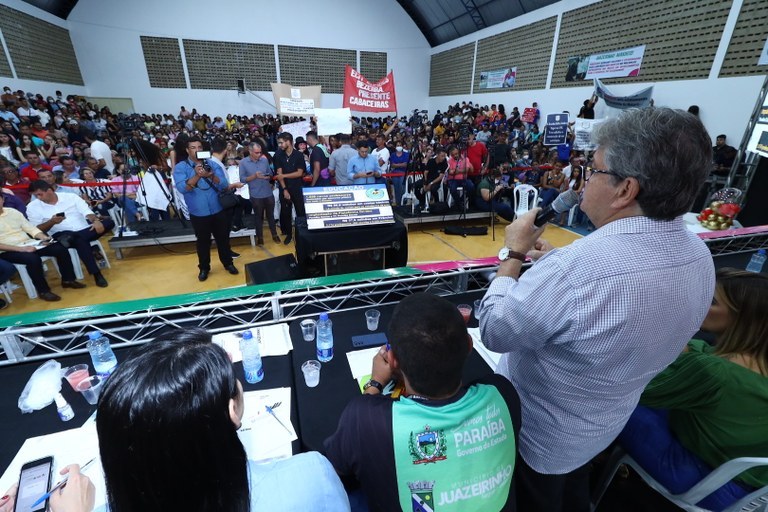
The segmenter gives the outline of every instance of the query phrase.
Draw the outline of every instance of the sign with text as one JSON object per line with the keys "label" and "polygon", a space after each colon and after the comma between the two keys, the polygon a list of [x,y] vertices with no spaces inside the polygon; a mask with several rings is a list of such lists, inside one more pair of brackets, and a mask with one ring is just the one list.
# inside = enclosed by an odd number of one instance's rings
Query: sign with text
{"label": "sign with text", "polygon": [[621,96],[610,92],[607,88],[599,79],[595,79],[595,90],[594,94],[598,97],[603,99],[606,105],[610,107],[619,109],[640,108],[644,108],[650,106],[653,93],[653,86],[649,87],[631,95]]}
{"label": "sign with text", "polygon": [[287,132],[292,134],[294,141],[299,137],[306,138],[306,134],[312,129],[310,122],[306,120],[288,124],[281,125],[280,132]]}
{"label": "sign with text", "polygon": [[321,187],[308,187],[302,189],[305,205],[308,229],[312,230],[345,227],[388,224],[395,222],[386,186],[382,184],[374,184]]}
{"label": "sign with text", "polygon": [[574,149],[584,151],[591,151],[596,149],[596,145],[592,142],[591,138],[595,125],[603,121],[600,119],[589,119],[577,118],[573,127],[574,131]]}
{"label": "sign with text", "polygon": [[645,45],[611,52],[592,55],[590,56],[585,77],[586,79],[620,77],[631,77],[638,76],[640,69],[645,49]]}
{"label": "sign with text", "polygon": [[275,83],[271,83],[271,87],[279,115],[296,115],[305,117],[309,117],[314,114],[314,109],[321,106],[321,86],[315,86],[295,87],[289,84]]}
{"label": "sign with text", "polygon": [[555,114],[548,114],[546,117],[547,122],[545,128],[543,145],[547,146],[555,146],[566,143],[568,131],[569,115],[566,113],[559,113]]}
{"label": "sign with text", "polygon": [[394,80],[392,71],[380,82],[372,83],[348,64],[345,69],[345,78],[343,106],[357,112],[397,112]]}
{"label": "sign with text", "polygon": [[525,107],[521,118],[523,122],[528,123],[535,123],[538,109],[531,107]]}
{"label": "sign with text", "polygon": [[514,86],[516,79],[516,67],[508,68],[488,71],[481,71],[480,74],[479,89],[510,88]]}

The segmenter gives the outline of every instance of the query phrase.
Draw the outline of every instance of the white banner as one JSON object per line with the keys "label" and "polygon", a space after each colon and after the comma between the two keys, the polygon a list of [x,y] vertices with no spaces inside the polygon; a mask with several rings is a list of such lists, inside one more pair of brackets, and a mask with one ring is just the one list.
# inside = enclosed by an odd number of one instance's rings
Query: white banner
{"label": "white banner", "polygon": [[319,135],[334,135],[338,133],[347,134],[352,134],[351,117],[351,113],[350,108],[342,108],[328,109],[316,108],[315,113],[317,125],[317,130]]}
{"label": "white banner", "polygon": [[594,93],[597,97],[602,98],[607,106],[618,109],[643,108],[650,106],[653,93],[653,86],[647,88],[630,95],[620,96],[611,92],[599,79],[594,79],[595,89]]}
{"label": "white banner", "polygon": [[280,128],[280,132],[287,132],[292,134],[295,142],[297,137],[301,136],[301,137],[306,139],[306,135],[311,129],[310,121],[302,121],[283,125]]}
{"label": "white banner", "polygon": [[620,77],[627,77],[638,76],[644,53],[645,45],[616,51],[597,54],[590,56],[585,79]]}
{"label": "white banner", "polygon": [[479,89],[510,88],[514,86],[516,79],[516,67],[508,68],[488,71],[481,71],[480,74]]}
{"label": "white banner", "polygon": [[591,136],[594,128],[598,123],[602,122],[602,119],[588,119],[576,118],[573,127],[575,136],[574,143],[574,149],[584,151],[591,151],[596,149],[596,145],[592,143]]}

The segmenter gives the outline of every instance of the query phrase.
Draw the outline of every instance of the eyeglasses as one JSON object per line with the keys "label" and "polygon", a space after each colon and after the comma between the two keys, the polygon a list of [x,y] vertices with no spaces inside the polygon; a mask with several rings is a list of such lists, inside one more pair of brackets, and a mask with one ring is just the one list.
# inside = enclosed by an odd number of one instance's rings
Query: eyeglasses
{"label": "eyeglasses", "polygon": [[586,167],[584,170],[584,182],[588,182],[594,174],[604,174],[619,177],[621,176],[619,174],[612,171],[607,170],[595,169],[591,167]]}

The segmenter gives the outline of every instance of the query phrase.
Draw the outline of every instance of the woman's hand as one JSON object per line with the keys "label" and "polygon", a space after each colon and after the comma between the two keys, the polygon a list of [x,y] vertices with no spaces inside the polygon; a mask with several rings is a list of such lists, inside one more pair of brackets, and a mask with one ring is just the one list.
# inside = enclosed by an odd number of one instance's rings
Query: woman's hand
{"label": "woman's hand", "polygon": [[18,488],[18,484],[14,484],[10,489],[8,489],[0,499],[0,512],[13,512],[15,504],[15,500]]}
{"label": "woman's hand", "polygon": [[50,498],[50,508],[52,512],[89,512],[93,510],[95,501],[95,487],[88,477],[80,473],[79,465],[74,464],[66,467],[60,471],[61,475],[69,474],[69,478],[66,485],[53,493]]}

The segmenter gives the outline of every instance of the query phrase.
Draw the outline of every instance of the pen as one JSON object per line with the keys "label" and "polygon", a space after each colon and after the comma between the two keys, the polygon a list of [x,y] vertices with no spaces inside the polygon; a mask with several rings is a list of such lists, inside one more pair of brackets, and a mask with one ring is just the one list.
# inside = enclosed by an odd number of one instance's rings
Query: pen
{"label": "pen", "polygon": [[265,406],[268,413],[290,434],[293,435],[293,432],[279,419],[274,411],[271,407],[267,406]]}
{"label": "pen", "polygon": [[[57,484],[48,492],[36,500],[30,507],[30,509],[34,509],[38,505],[43,502],[47,499],[57,490],[65,486],[68,481],[69,477],[68,474],[62,481]],[[81,473],[83,471],[91,464],[96,460],[95,456],[94,458],[82,465],[80,469]]]}
{"label": "pen", "polygon": [[391,348],[390,344],[387,340],[386,347],[386,351],[389,352]]}

